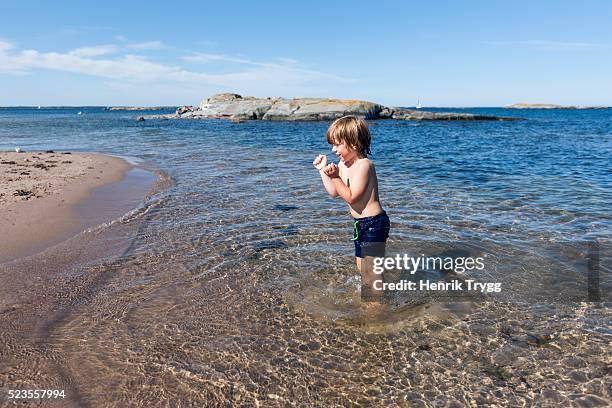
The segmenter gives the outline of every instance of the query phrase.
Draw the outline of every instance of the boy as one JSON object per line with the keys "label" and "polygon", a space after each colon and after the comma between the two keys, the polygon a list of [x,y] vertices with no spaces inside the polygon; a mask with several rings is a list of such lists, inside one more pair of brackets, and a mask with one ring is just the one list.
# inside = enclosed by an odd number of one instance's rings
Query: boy
{"label": "boy", "polygon": [[373,163],[367,157],[370,152],[371,137],[365,120],[353,116],[346,116],[335,120],[326,132],[327,142],[332,145],[332,150],[340,159],[339,165],[328,163],[326,155],[318,155],[312,163],[320,172],[324,187],[331,197],[341,196],[349,205],[351,214],[354,219],[354,235],[352,239],[355,245],[356,266],[362,277],[362,300],[381,302],[383,294],[381,282],[374,284],[376,280],[383,281],[383,275],[373,274],[372,257],[385,257],[385,243],[388,237],[390,226],[389,218],[380,204],[378,193],[378,183]]}

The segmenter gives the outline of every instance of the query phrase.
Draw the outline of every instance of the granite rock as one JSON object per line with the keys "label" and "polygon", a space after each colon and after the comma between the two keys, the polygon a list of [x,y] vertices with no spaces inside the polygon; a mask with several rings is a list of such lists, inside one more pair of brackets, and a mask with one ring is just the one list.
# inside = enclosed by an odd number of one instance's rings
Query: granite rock
{"label": "granite rock", "polygon": [[286,99],[278,97],[258,98],[249,96],[245,97],[234,93],[223,93],[212,96],[201,102],[197,109],[179,108],[175,114],[165,115],[152,115],[144,116],[145,119],[191,119],[220,118],[232,120],[238,123],[245,120],[294,121],[330,121],[348,115],[352,115],[369,120],[385,119],[408,120],[516,120],[516,118],[502,118],[493,116],[446,112],[444,113],[386,107],[372,102],[357,100],[322,98],[302,98]]}
{"label": "granite rock", "polygon": [[399,108],[392,108],[390,109],[392,119],[401,120],[450,120],[454,121],[469,120],[488,120],[509,121],[518,120],[517,118],[505,117],[500,117],[488,115],[481,115],[465,113],[447,112],[434,112],[419,110],[414,110]]}
{"label": "granite rock", "polygon": [[291,120],[304,121],[333,120],[348,115],[353,115],[367,119],[378,119],[378,113],[384,108],[380,105],[370,102],[355,100],[327,99],[309,98],[302,98],[293,100],[277,99],[263,117],[264,120]]}

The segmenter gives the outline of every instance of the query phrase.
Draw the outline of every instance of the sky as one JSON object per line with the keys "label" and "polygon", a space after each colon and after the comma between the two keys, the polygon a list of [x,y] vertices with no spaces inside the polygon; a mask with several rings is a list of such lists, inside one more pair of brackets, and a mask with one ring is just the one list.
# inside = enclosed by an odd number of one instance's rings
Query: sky
{"label": "sky", "polygon": [[3,3],[0,15],[0,106],[43,105],[194,105],[214,93],[230,92],[261,97],[325,97],[369,100],[389,106],[414,106],[419,100],[423,106],[501,106],[512,103],[554,103],[566,105],[612,105],[612,1],[436,1],[312,1],[304,2],[272,1],[179,2],[137,1],[32,1]]}

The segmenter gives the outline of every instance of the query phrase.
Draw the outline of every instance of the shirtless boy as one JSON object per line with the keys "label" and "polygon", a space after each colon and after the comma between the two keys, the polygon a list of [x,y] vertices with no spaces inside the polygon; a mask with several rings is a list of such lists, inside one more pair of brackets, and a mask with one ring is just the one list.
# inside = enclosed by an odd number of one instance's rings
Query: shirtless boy
{"label": "shirtless boy", "polygon": [[[351,214],[354,220],[354,235],[352,239],[355,245],[356,266],[362,277],[362,300],[381,302],[383,294],[382,290],[375,290],[374,281],[383,280],[383,276],[375,274],[372,267],[372,257],[385,257],[385,244],[388,237],[390,226],[389,218],[381,206],[379,198],[377,177],[373,163],[369,160],[371,137],[368,127],[364,120],[353,116],[345,116],[334,121],[327,131],[326,135],[328,143],[332,145],[332,150],[340,159],[339,165],[327,162],[327,157],[321,154],[314,159],[313,164],[320,173],[324,187],[331,197],[342,197],[349,205]],[[381,288],[379,283],[376,287]]]}

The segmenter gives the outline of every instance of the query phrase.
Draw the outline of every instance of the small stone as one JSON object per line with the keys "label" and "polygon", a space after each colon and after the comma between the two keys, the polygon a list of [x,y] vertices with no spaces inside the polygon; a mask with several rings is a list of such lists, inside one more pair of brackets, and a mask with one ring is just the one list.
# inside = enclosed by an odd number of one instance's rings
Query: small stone
{"label": "small stone", "polygon": [[576,370],[569,372],[568,377],[570,378],[577,383],[586,383],[588,380],[586,374],[580,371]]}
{"label": "small stone", "polygon": [[562,395],[557,391],[555,390],[549,390],[546,389],[542,390],[542,397],[546,400],[552,401],[555,402],[561,402],[563,399]]}
{"label": "small stone", "polygon": [[575,400],[575,401],[579,406],[584,407],[604,407],[609,406],[608,402],[604,400],[603,399],[593,395],[587,395],[583,397]]}
{"label": "small stone", "polygon": [[527,343],[531,345],[541,346],[545,346],[546,345],[552,341],[552,336],[547,334],[543,334],[537,335],[529,334],[527,338]]}

